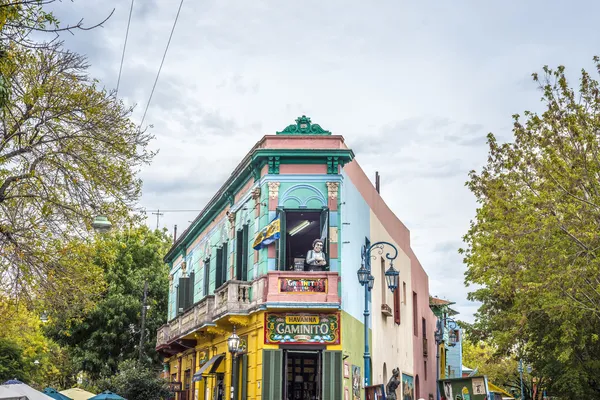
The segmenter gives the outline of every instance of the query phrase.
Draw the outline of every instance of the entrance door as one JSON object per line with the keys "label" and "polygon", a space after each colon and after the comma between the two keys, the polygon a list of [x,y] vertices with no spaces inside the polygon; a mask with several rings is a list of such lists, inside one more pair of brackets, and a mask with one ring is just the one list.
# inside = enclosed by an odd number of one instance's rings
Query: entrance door
{"label": "entrance door", "polygon": [[220,373],[216,373],[216,379],[213,396],[213,399],[218,400],[226,400],[225,389],[224,378],[224,374]]}
{"label": "entrance door", "polygon": [[284,400],[321,400],[321,351],[306,351],[284,350],[284,366],[283,370],[284,392]]}

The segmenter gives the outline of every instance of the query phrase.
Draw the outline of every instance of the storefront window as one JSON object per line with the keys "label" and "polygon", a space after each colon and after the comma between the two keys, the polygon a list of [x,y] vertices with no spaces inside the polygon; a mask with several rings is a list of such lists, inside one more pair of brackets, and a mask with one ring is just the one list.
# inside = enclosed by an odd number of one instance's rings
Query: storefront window
{"label": "storefront window", "polygon": [[278,212],[281,219],[281,236],[278,242],[278,269],[288,271],[292,270],[299,271],[329,271],[329,240],[328,236],[329,226],[329,210],[325,208],[320,210],[301,210],[279,209]]}

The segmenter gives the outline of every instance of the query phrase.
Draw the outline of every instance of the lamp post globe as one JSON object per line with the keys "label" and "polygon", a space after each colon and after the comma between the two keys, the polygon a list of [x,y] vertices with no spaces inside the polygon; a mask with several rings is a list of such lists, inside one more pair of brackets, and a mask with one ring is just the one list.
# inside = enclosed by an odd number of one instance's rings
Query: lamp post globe
{"label": "lamp post globe", "polygon": [[385,273],[385,275],[387,283],[389,289],[393,292],[398,288],[399,282],[399,271],[396,270],[391,263],[389,268]]}
{"label": "lamp post globe", "polygon": [[227,340],[228,348],[229,352],[235,355],[238,352],[240,343],[240,338],[236,333],[236,329],[234,325],[232,334]]}
{"label": "lamp post globe", "polygon": [[374,283],[375,279],[373,275],[369,275],[368,280],[368,290],[371,291],[373,289],[374,285]]}
{"label": "lamp post globe", "polygon": [[92,223],[92,228],[98,232],[103,233],[107,232],[111,229],[112,225],[111,223],[106,216],[101,215],[97,215],[94,219]]}
{"label": "lamp post globe", "polygon": [[368,283],[369,276],[370,274],[368,270],[366,269],[364,265],[361,265],[360,269],[357,272],[358,279],[360,284],[363,286]]}

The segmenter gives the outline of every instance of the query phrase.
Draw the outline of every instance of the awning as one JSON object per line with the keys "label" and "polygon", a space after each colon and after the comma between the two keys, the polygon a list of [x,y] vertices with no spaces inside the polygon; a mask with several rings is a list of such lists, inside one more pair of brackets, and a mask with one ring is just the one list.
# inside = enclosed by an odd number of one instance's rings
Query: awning
{"label": "awning", "polygon": [[507,398],[514,399],[514,397],[512,396],[507,392],[501,388],[488,381],[488,387],[490,391],[503,395],[503,398]]}
{"label": "awning", "polygon": [[224,352],[223,354],[215,355],[201,367],[193,376],[192,382],[196,382],[201,381],[203,373],[212,365],[214,364],[213,368],[211,368],[211,373],[215,371],[217,369],[220,364],[220,363],[225,356]]}

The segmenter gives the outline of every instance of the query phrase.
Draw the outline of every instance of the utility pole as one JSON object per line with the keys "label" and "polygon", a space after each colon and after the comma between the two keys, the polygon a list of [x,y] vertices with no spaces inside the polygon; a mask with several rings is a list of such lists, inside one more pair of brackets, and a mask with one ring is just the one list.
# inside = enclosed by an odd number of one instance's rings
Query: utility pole
{"label": "utility pole", "polygon": [[160,216],[164,215],[164,213],[161,213],[159,208],[158,210],[157,208],[156,212],[152,212],[153,215],[156,215],[157,221],[156,229],[158,230],[159,228],[159,222]]}
{"label": "utility pole", "polygon": [[139,362],[141,365],[143,358],[144,351],[143,348],[144,344],[145,328],[145,321],[147,306],[147,296],[148,286],[148,282],[146,279],[144,286],[144,292],[142,308],[141,313],[141,330],[140,334],[139,355]]}

